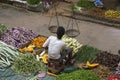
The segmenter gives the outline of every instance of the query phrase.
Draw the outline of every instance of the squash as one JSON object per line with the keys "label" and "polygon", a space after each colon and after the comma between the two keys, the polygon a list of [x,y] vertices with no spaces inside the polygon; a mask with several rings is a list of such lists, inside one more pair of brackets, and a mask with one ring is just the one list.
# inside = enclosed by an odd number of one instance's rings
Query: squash
{"label": "squash", "polygon": [[47,72],[47,74],[52,76],[57,77],[57,75],[50,72]]}
{"label": "squash", "polygon": [[21,52],[27,51],[32,52],[34,49],[31,47],[28,48],[26,47],[18,50]]}
{"label": "squash", "polygon": [[47,58],[48,60],[48,54],[44,54],[42,58],[43,63],[48,64]]}
{"label": "squash", "polygon": [[88,61],[87,60],[86,66],[90,67],[88,68],[96,67],[100,64],[97,63],[92,63],[92,64]]}
{"label": "squash", "polygon": [[36,38],[35,38],[31,41],[30,45],[33,45],[38,48],[42,48],[42,46],[47,39],[48,38],[40,36]]}

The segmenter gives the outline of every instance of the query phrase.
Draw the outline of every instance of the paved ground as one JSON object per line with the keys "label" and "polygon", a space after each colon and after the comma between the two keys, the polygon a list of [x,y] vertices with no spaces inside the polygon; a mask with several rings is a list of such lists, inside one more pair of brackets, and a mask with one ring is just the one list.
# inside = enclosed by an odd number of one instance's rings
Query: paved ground
{"label": "paved ground", "polygon": [[[75,38],[79,41],[79,42],[83,44],[87,44],[97,48],[101,50],[103,50],[111,52],[115,54],[117,54],[117,52],[120,48],[120,30],[118,29],[103,25],[93,23],[84,21],[78,21],[79,29],[81,34]],[[0,23],[4,24],[10,27],[23,27],[31,29],[35,32],[46,36],[54,35],[56,34],[52,34],[48,29],[48,24],[50,17],[49,17],[44,14],[32,12],[28,11],[24,9],[17,8],[10,6],[7,5],[7,6],[0,4]],[[60,25],[65,27],[66,29],[67,23],[69,19],[65,17],[59,17]],[[56,24],[55,18],[54,20],[53,18],[52,24]]]}

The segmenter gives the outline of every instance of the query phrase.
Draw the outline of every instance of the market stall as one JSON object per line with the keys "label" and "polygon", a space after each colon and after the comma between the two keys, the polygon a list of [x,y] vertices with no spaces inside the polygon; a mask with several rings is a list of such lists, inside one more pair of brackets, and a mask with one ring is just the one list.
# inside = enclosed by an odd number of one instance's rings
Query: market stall
{"label": "market stall", "polygon": [[[42,47],[43,43],[46,41],[47,37],[43,35],[37,34],[30,30],[23,28],[15,27],[17,28],[12,28],[8,29],[8,27],[0,24],[0,49],[0,79],[3,80],[48,80],[67,80],[71,79],[78,80],[88,80],[86,79],[93,80],[108,80],[106,79],[112,80],[116,79],[119,80],[120,72],[120,56],[118,55],[114,55],[110,53],[99,50],[96,48],[86,45],[80,43],[74,38],[69,37],[65,35],[66,36],[63,36],[62,40],[64,40],[68,47],[72,48],[73,50],[72,56],[74,56],[74,60],[75,60],[74,64],[67,66],[69,65],[64,65],[64,69],[58,74],[52,73],[48,71],[48,66],[47,68],[48,63],[47,58],[48,58],[47,51],[45,51]],[[84,77],[83,75],[84,73]]]}

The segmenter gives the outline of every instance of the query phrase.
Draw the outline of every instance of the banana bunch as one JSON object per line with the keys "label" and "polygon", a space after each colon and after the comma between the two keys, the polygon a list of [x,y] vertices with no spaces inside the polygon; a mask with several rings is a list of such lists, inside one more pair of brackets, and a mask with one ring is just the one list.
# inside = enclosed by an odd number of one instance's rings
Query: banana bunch
{"label": "banana bunch", "polygon": [[119,18],[120,20],[120,11],[108,10],[105,12],[105,17],[112,18]]}
{"label": "banana bunch", "polygon": [[71,38],[64,35],[62,38],[63,42],[64,40],[67,46],[68,47],[73,49],[73,55],[78,52],[78,51],[82,46],[83,45],[79,43],[75,38]]}

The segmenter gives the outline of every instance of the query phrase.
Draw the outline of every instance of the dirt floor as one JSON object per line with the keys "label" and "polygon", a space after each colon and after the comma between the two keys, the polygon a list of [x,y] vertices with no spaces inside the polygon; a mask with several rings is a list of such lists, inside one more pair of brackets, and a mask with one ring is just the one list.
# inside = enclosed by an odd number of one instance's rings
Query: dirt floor
{"label": "dirt floor", "polygon": [[[87,44],[97,48],[101,50],[103,50],[111,52],[115,54],[119,54],[117,53],[120,48],[120,30],[115,28],[99,24],[83,21],[79,21],[81,20],[77,21],[79,26],[80,35],[79,35],[76,37],[75,37],[79,42],[83,44]],[[56,34],[51,33],[48,29],[48,25],[50,18],[47,14],[45,14],[38,12],[31,12],[27,10],[22,8],[18,8],[13,6],[0,3],[0,23],[3,24],[4,24],[10,27],[23,27],[28,28],[39,34],[46,36],[54,35]],[[65,27],[66,29],[66,30],[69,28],[66,28],[69,18],[59,16],[59,21],[60,25]],[[56,20],[57,19],[53,18],[51,25],[56,25]],[[75,24],[73,28],[76,28],[76,26]],[[63,6],[63,5],[64,4],[60,5]]]}

